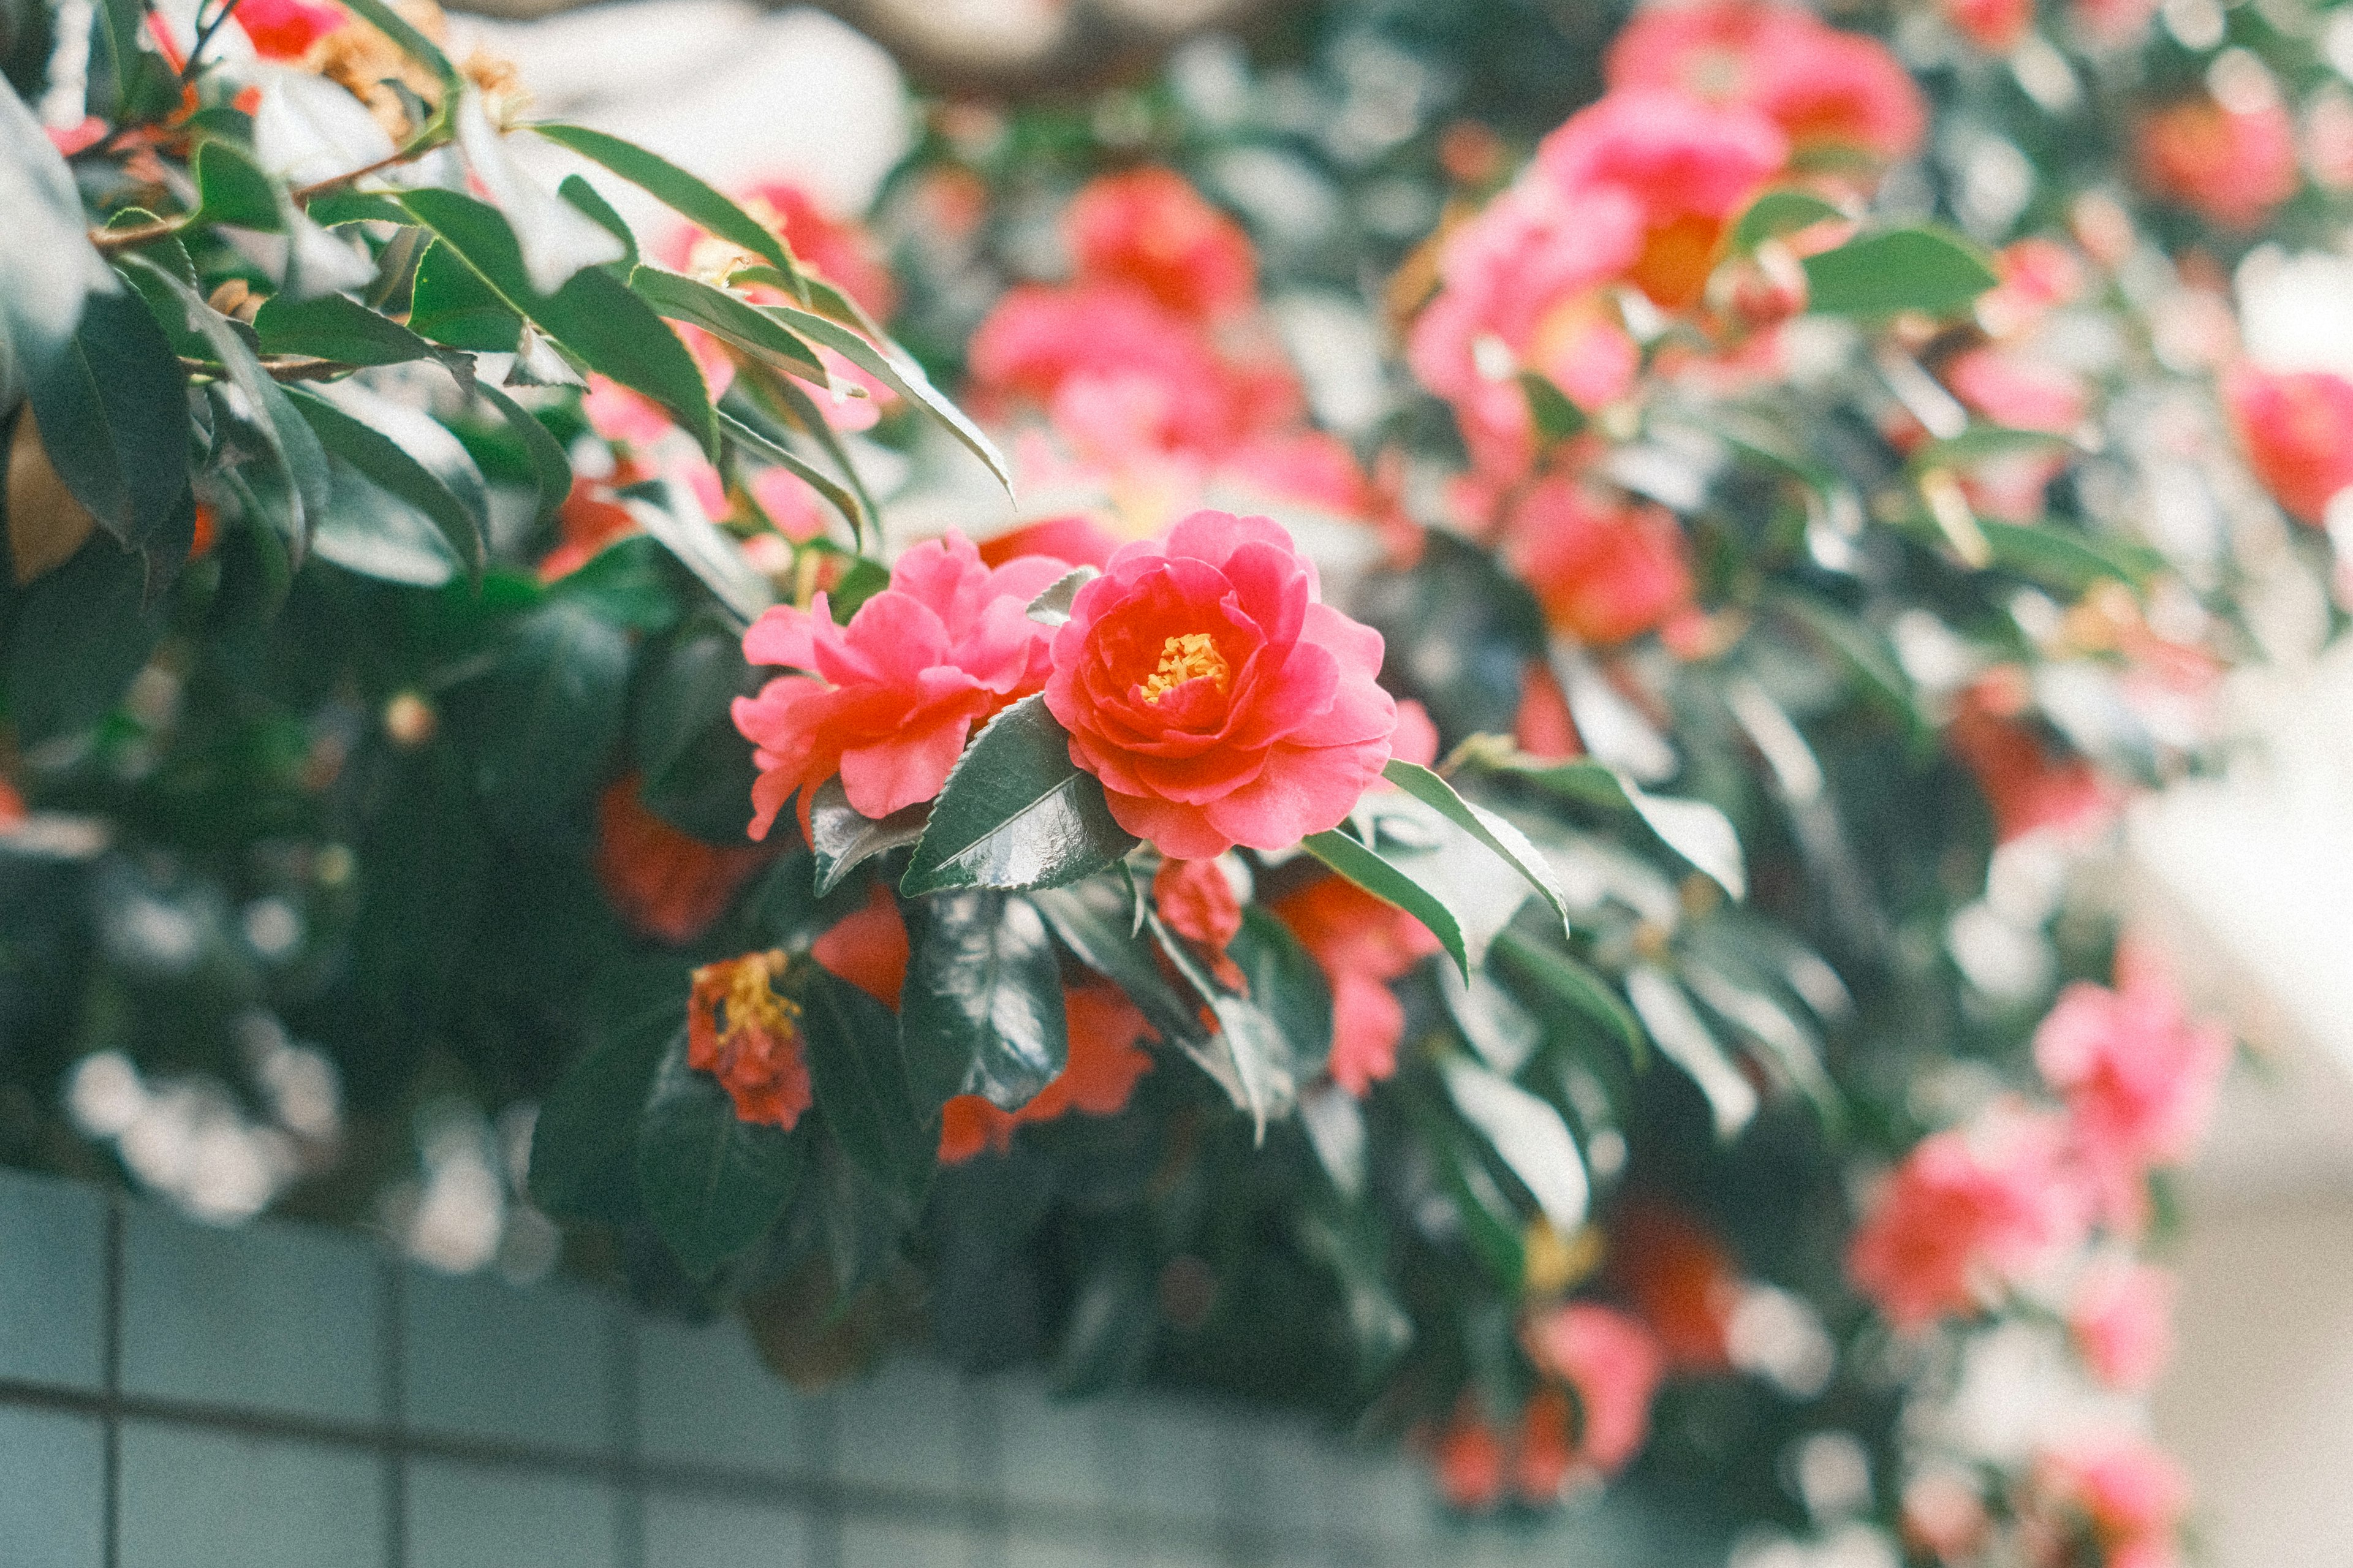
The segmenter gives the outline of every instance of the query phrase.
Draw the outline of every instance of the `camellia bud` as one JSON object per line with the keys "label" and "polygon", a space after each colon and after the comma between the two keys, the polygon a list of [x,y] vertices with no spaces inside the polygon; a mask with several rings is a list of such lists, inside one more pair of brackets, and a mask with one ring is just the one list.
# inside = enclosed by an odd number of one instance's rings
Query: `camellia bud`
{"label": "camellia bud", "polygon": [[438,713],[428,700],[416,691],[405,690],[396,694],[385,705],[382,721],[386,734],[396,745],[403,749],[415,749],[428,742],[438,731]]}

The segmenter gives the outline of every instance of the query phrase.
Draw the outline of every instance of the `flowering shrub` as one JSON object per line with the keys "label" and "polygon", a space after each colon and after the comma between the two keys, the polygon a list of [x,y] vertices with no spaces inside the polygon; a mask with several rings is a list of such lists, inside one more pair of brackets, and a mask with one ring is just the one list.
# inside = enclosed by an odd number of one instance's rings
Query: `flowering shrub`
{"label": "flowering shrub", "polygon": [[[1959,5],[1841,16],[1745,0],[1643,7],[1586,69],[1552,21],[1513,8],[1441,25],[1359,5],[1312,10],[1286,65],[1211,43],[1089,113],[942,104],[868,223],[772,183],[733,195],[596,131],[525,120],[515,81],[417,5],[208,5],[193,27],[109,0],[87,90],[11,57],[0,111],[0,405],[8,452],[0,804],[0,1154],[125,1173],[224,1218],[282,1199],[400,1229],[457,1105],[530,1147],[509,1196],[571,1226],[568,1260],[665,1302],[737,1312],[793,1376],[839,1375],[905,1336],[978,1364],[1042,1359],[1072,1392],[1146,1377],[1305,1405],[1419,1449],[1456,1510],[1546,1508],[1582,1488],[1669,1500],[1718,1545],[1757,1523],[1947,1564],[2170,1563],[2189,1501],[2117,1405],[2166,1355],[2168,1185],[2194,1152],[2232,1053],[2138,934],[2067,878],[2133,796],[2215,759],[2217,679],[2260,650],[2250,609],[2294,575],[2341,595],[2328,537],[2353,468],[2353,387],[2241,360],[2221,265],[2268,233],[2340,223],[2323,68],[2309,42],[2242,6],[2200,43],[2189,6]],[[263,1180],[217,1191],[105,1107],[124,1075],[168,1079],[250,1136]],[[2095,1414],[1991,1451],[1955,1412],[2021,1342]],[[618,179],[677,215],[642,237],[611,211]],[[1821,1443],[1861,1461],[1856,1487],[1800,1485]],[[340,1084],[323,1101],[280,1092],[296,1056]]]}

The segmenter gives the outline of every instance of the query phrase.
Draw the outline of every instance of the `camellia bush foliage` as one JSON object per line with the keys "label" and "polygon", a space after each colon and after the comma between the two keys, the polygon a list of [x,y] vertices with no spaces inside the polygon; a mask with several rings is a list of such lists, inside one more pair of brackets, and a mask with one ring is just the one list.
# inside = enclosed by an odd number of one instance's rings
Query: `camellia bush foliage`
{"label": "camellia bush foliage", "polygon": [[[2353,385],[2241,361],[2230,268],[2258,242],[2329,235],[2353,176],[2346,30],[2293,5],[1935,4],[1841,12],[1722,0],[1614,12],[1332,2],[1187,47],[1161,76],[1074,104],[939,103],[867,223],[776,184],[731,194],[598,131],[534,120],[511,68],[452,54],[428,5],[212,0],[187,16],[100,0],[86,48],[39,0],[0,7],[0,397],[10,574],[0,609],[0,1155],[75,1171],[118,1170],[218,1219],[277,1206],[417,1232],[417,1175],[460,1102],[510,1131],[515,1220],[562,1221],[567,1262],[681,1311],[733,1311],[781,1375],[822,1384],[915,1344],[977,1367],[1040,1361],[1073,1394],[1150,1380],[1301,1408],[1428,1454],[1439,1496],[1466,1514],[1542,1508],[1609,1480],[1727,1540],[1942,1563],[2173,1563],[2189,1500],[2130,1401],[2163,1362],[2172,1174],[2192,1153],[2232,1050],[2073,867],[2106,858],[2129,797],[2218,762],[2229,670],[2309,651],[2340,625],[2329,536],[2353,471]],[[600,193],[628,185],[673,216],[641,234]],[[1988,1423],[2006,1376],[2047,1419]]]}

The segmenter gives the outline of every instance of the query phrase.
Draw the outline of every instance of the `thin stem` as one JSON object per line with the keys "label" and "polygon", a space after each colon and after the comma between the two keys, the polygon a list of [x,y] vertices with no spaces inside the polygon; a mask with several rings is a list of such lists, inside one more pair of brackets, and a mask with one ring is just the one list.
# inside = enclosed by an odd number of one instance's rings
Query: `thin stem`
{"label": "thin stem", "polygon": [[207,20],[204,18],[200,8],[196,23],[198,30],[186,64],[181,70],[180,79],[184,85],[193,79],[206,49],[223,26],[235,15],[242,0],[224,0],[217,12]]}

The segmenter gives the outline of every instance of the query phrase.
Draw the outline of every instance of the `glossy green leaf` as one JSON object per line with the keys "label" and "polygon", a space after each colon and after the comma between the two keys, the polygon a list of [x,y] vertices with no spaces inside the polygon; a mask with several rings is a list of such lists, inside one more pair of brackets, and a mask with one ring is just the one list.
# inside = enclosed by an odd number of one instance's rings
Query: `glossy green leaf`
{"label": "glossy green leaf", "polygon": [[1080,566],[1050,584],[1029,603],[1025,611],[1029,618],[1049,626],[1059,626],[1070,619],[1073,603],[1080,589],[1102,574],[1092,566]]}
{"label": "glossy green leaf", "polygon": [[554,598],[524,616],[504,639],[495,662],[467,691],[474,710],[474,784],[494,821],[511,840],[533,842],[564,831],[609,772],[609,759],[620,737],[630,663],[628,636],[575,602]]}
{"label": "glossy green leaf", "polygon": [[1383,776],[1404,792],[1431,806],[1495,853],[1543,896],[1561,920],[1565,932],[1571,925],[1567,898],[1548,861],[1515,826],[1494,813],[1464,800],[1445,779],[1425,767],[1394,757],[1385,767]]}
{"label": "glossy green leaf", "polygon": [[1945,231],[1923,227],[1906,227],[1866,235],[1836,248],[1803,258],[1809,287],[1809,309],[1815,313],[1873,316],[1915,310],[1934,314],[1956,313],[2000,281],[1988,258],[1970,243]]}
{"label": "glossy green leaf", "polygon": [[1571,1234],[1586,1218],[1591,1191],[1585,1166],[1566,1122],[1552,1105],[1461,1054],[1448,1054],[1438,1064],[1451,1100],[1527,1190],[1553,1228],[1564,1235]]}
{"label": "glossy green leaf", "polygon": [[414,331],[453,349],[495,353],[515,353],[523,325],[522,314],[474,271],[454,247],[437,238],[419,260],[413,284],[409,325]]}
{"label": "glossy green leaf", "polygon": [[615,625],[651,637],[665,632],[677,625],[681,616],[675,564],[657,541],[638,532],[613,541],[581,565],[549,585],[550,595],[577,599],[600,617]]}
{"label": "glossy green leaf", "polygon": [[547,121],[530,125],[531,131],[586,158],[635,184],[706,232],[772,264],[797,295],[806,298],[806,288],[798,282],[798,266],[785,240],[702,179],[625,140],[582,126]]}
{"label": "glossy green leaf", "polygon": [[818,787],[810,801],[811,849],[814,857],[817,893],[820,898],[833,891],[853,869],[873,857],[913,844],[921,837],[931,812],[930,803],[919,803],[881,819],[867,818],[851,806],[838,775]]}
{"label": "glossy green leaf", "polygon": [[1559,794],[1601,807],[1630,809],[1672,850],[1723,888],[1735,900],[1746,897],[1745,860],[1736,830],[1718,808],[1705,802],[1651,794],[1618,770],[1596,762],[1582,761],[1509,770]]}
{"label": "glossy green leaf", "polygon": [[609,273],[595,266],[579,270],[552,294],[533,289],[513,232],[496,208],[449,190],[417,190],[399,198],[416,219],[435,233],[508,307],[534,324],[571,358],[661,405],[715,459],[718,454],[716,419],[700,370],[683,344],[654,311]]}
{"label": "glossy green leaf", "polygon": [[116,287],[109,268],[87,238],[81,202],[71,173],[33,114],[7,84],[0,81],[0,213],[5,213],[9,237],[0,247],[0,405],[14,405],[30,374],[64,353],[77,327],[85,296]]}
{"label": "glossy green leaf", "polygon": [[887,1188],[912,1198],[918,1195],[933,1165],[934,1128],[915,1109],[901,1049],[898,1021],[883,1005],[857,986],[813,966],[814,973],[801,997],[803,1039],[816,1104],[843,1150],[867,1175]]}
{"label": "glossy green leaf", "polygon": [[690,488],[673,481],[655,480],[630,486],[618,492],[618,498],[638,524],[685,565],[739,622],[748,626],[775,600],[773,585],[747,563],[735,542],[707,517]]}
{"label": "glossy green leaf", "polygon": [[684,1048],[689,977],[684,964],[663,964],[670,985],[655,984],[628,1016],[596,1028],[589,1047],[574,1062],[542,1104],[532,1131],[528,1184],[531,1198],[537,1206],[555,1217],[624,1221],[637,1205],[635,1173],[639,1127],[657,1072],[667,1057]]}
{"label": "glossy green leaf", "polygon": [[484,564],[488,521],[486,488],[470,457],[447,428],[425,415],[349,384],[297,390],[292,395],[327,451],[434,523],[459,559],[478,574]]}
{"label": "glossy green leaf", "polygon": [[1416,917],[1434,934],[1467,980],[1470,969],[1461,921],[1454,910],[1396,864],[1352,837],[1335,830],[1312,835],[1303,841],[1303,847],[1316,859],[1366,891]]}
{"label": "glossy green leaf", "polygon": [[1547,441],[1556,442],[1570,439],[1584,430],[1588,423],[1586,414],[1548,378],[1534,372],[1524,372],[1517,377],[1537,434]]}
{"label": "glossy green leaf", "polygon": [[333,465],[330,503],[322,515],[311,542],[315,554],[348,571],[382,581],[423,587],[440,587],[467,570],[438,527],[426,515],[343,464]]}
{"label": "glossy green leaf", "polygon": [[485,381],[476,383],[473,390],[491,405],[522,444],[532,468],[536,497],[535,517],[543,522],[554,518],[569,498],[575,479],[565,450],[543,423],[505,391]]}
{"label": "glossy green leaf", "polygon": [[1282,1028],[1254,997],[1238,994],[1216,982],[1187,944],[1172,933],[1155,915],[1146,914],[1146,923],[1165,957],[1209,1010],[1219,1028],[1193,1055],[1252,1121],[1254,1137],[1262,1142],[1268,1122],[1289,1113],[1296,1102],[1296,1077],[1292,1048]]}
{"label": "glossy green leaf", "polygon": [[879,531],[881,510],[844,442],[800,382],[756,362],[743,369],[730,395],[738,401],[737,416],[774,439],[776,434],[765,427],[765,415],[800,432],[821,448]]}
{"label": "glossy green leaf", "polygon": [[1056,936],[1081,963],[1115,984],[1138,1007],[1162,1039],[1202,1058],[1205,1070],[1231,1073],[1222,1055],[1215,1056],[1216,1068],[1200,1055],[1206,1040],[1197,1010],[1165,976],[1154,945],[1138,932],[1114,879],[1099,878],[1068,887],[1029,894]]}
{"label": "glossy green leaf", "polygon": [[504,137],[491,124],[478,90],[470,84],[460,92],[452,120],[457,142],[467,163],[472,186],[482,192],[503,216],[517,243],[523,276],[533,293],[552,297],[585,268],[630,261],[635,247],[624,225],[617,233],[580,205],[550,191],[512,156]]}
{"label": "glossy green leaf", "polygon": [[161,540],[172,521],[189,505],[187,380],[169,342],[139,294],[121,289],[92,294],[65,351],[32,375],[28,390],[32,411],[51,465],[72,494],[123,547],[141,552]]}
{"label": "glossy green leaf", "polygon": [[17,592],[9,635],[5,685],[9,711],[19,744],[30,748],[84,734],[112,710],[163,636],[167,603],[149,600],[142,561],[103,533],[93,533],[71,558]]}
{"label": "glossy green leaf", "polygon": [[1639,1062],[1646,1053],[1648,1044],[1640,1023],[1604,977],[1577,959],[1509,931],[1500,935],[1491,950],[1490,967],[1553,1005],[1537,1009],[1546,1017],[1557,1020],[1562,1009],[1595,1026],[1632,1060]]}
{"label": "glossy green leaf", "polygon": [[1139,842],[1113,820],[1100,784],[1070,760],[1068,735],[1045,708],[1042,695],[1033,695],[1009,706],[992,720],[959,759],[933,810],[901,887],[911,896],[959,888],[1029,889],[1060,886],[1110,868]]}
{"label": "glossy green leaf", "polygon": [[752,303],[712,285],[660,268],[640,265],[630,274],[629,288],[662,317],[694,324],[786,371],[826,384],[829,378],[820,360],[804,341]]}
{"label": "glossy green leaf", "polygon": [[198,145],[192,166],[200,202],[195,221],[238,226],[264,232],[282,232],[287,212],[283,190],[248,155],[228,142],[210,138]]}
{"label": "glossy green leaf", "polygon": [[1637,965],[1627,973],[1628,998],[1661,1052],[1690,1076],[1708,1102],[1718,1139],[1728,1140],[1738,1135],[1754,1118],[1760,1105],[1757,1092],[1698,1015],[1680,985],[1664,973],[1648,965]]}
{"label": "glossy green leaf", "polygon": [[330,293],[299,300],[280,294],[263,303],[252,323],[264,353],[309,356],[351,365],[384,365],[439,357],[443,351],[412,331],[345,295]]}
{"label": "glossy green leaf", "polygon": [[1980,526],[1992,550],[1996,565],[2074,595],[2103,580],[2118,582],[2136,589],[2142,588],[2166,569],[2165,558],[2153,549],[2122,541],[2103,540],[2054,524],[2023,525],[1980,520]]}
{"label": "glossy green leaf", "polygon": [[1045,921],[1032,903],[997,892],[975,890],[944,894],[920,906],[902,1002],[901,1028],[910,1088],[918,1109],[929,1114],[957,1093],[977,1093],[1008,1110],[1022,1107],[1062,1070],[1068,1053],[1060,972]]}
{"label": "glossy green leaf", "polygon": [[1279,918],[1259,904],[1245,905],[1241,929],[1229,946],[1229,956],[1244,975],[1246,996],[1273,1020],[1285,1038],[1291,1068],[1303,1080],[1321,1073],[1333,1042],[1333,999],[1325,973]]}
{"label": "glossy green leaf", "polygon": [[723,409],[718,416],[723,436],[765,461],[782,467],[812,487],[839,511],[850,527],[853,541],[862,549],[866,544],[871,521],[858,497],[833,479],[790,450]]}
{"label": "glossy green leaf", "polygon": [[740,1121],[726,1090],[712,1077],[687,1067],[685,1040],[676,1041],[657,1069],[638,1135],[637,1175],[645,1210],[680,1263],[697,1278],[708,1278],[760,1237],[785,1210],[799,1184],[805,1160],[804,1140],[790,1131]]}

